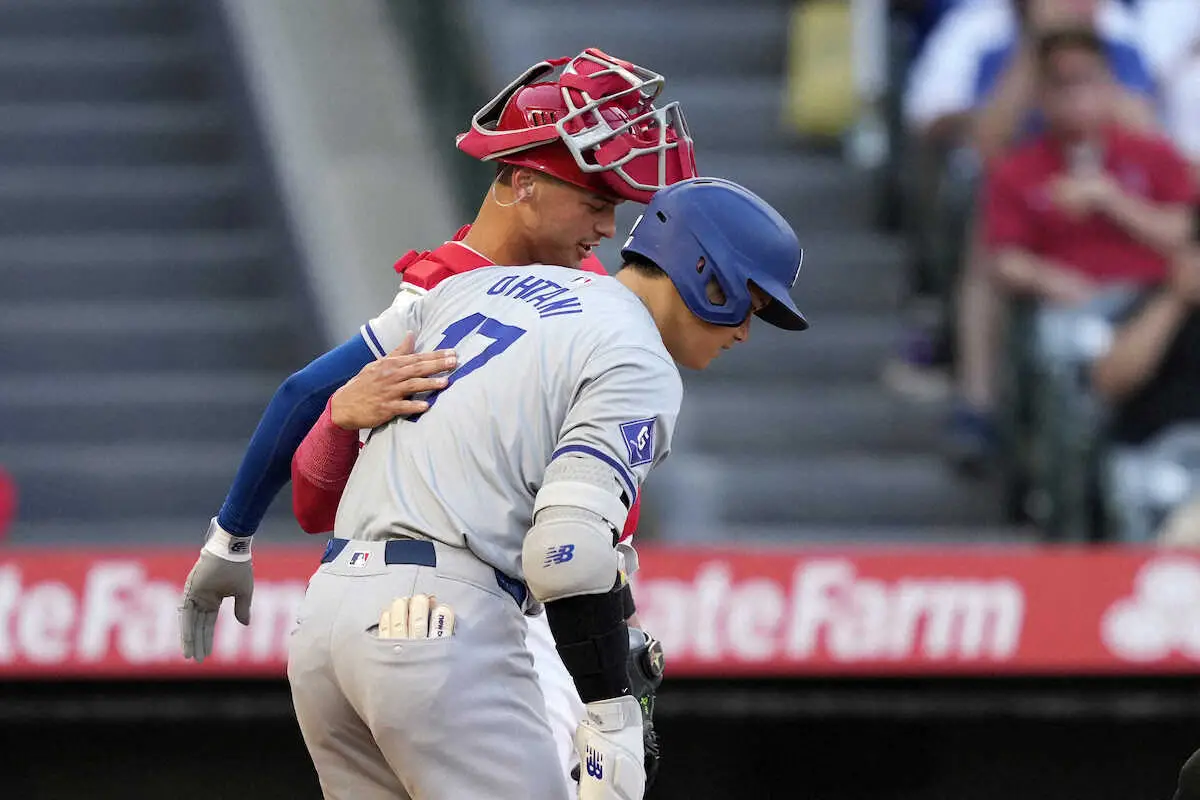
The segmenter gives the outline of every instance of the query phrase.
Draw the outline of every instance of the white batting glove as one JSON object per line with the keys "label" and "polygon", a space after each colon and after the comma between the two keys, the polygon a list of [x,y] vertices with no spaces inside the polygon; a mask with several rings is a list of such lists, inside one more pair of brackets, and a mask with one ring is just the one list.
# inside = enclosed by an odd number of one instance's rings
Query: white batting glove
{"label": "white batting glove", "polygon": [[454,612],[446,605],[436,603],[436,598],[432,595],[417,594],[410,597],[397,598],[381,613],[377,634],[380,639],[413,639],[440,638],[452,635],[454,623]]}
{"label": "white batting glove", "polygon": [[236,536],[223,530],[213,517],[200,556],[187,578],[181,604],[178,610],[183,655],[200,663],[212,652],[214,630],[220,606],[226,597],[234,597],[234,617],[243,625],[250,624],[250,609],[253,591],[253,576],[250,547],[251,537]]}
{"label": "white batting glove", "polygon": [[587,717],[578,725],[575,737],[575,746],[581,763],[578,797],[582,800],[642,800],[646,787],[641,706],[635,697],[626,696],[586,704]]}

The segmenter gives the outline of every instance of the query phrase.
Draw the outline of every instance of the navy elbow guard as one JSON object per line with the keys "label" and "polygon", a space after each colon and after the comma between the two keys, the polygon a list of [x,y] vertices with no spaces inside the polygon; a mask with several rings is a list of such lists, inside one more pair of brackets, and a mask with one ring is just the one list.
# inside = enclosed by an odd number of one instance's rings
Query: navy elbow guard
{"label": "navy elbow guard", "polygon": [[584,703],[628,695],[630,688],[628,671],[629,637],[625,614],[626,604],[622,588],[615,586],[612,591],[601,594],[590,594],[561,599],[546,603],[546,614],[559,653]]}

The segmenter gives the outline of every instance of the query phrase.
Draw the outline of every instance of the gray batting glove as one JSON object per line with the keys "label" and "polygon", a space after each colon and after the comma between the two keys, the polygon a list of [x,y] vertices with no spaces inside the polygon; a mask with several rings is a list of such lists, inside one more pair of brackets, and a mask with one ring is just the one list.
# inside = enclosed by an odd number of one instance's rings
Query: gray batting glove
{"label": "gray batting glove", "polygon": [[211,521],[207,539],[200,556],[187,578],[179,612],[182,650],[185,658],[194,658],[198,664],[212,653],[214,631],[219,609],[225,597],[234,597],[234,616],[242,625],[249,625],[253,583],[253,575],[250,548],[251,537],[235,536],[223,530],[215,518]]}

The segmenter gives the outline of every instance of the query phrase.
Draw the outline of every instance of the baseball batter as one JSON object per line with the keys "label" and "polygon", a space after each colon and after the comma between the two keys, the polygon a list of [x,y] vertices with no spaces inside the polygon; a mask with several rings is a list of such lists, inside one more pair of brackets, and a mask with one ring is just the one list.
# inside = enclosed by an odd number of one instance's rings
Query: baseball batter
{"label": "baseball batter", "polygon": [[646,474],[667,455],[683,392],[675,362],[701,369],[722,350],[745,338],[752,312],[783,328],[807,327],[787,293],[798,273],[801,252],[791,229],[767,204],[734,183],[696,178],[659,192],[622,251],[630,263],[613,279],[547,266],[478,270],[454,277],[414,302],[398,303],[364,328],[384,348],[397,347],[413,332],[417,351],[456,351],[456,364],[443,386],[423,397],[424,409],[373,429],[353,469],[324,563],[312,580],[289,651],[289,675],[299,721],[327,797],[567,798],[550,726],[526,642],[522,613],[536,613],[542,603],[559,652],[587,708],[573,741],[582,762],[579,797],[638,799],[644,792],[642,710],[629,692],[627,627],[617,540]]}
{"label": "baseball batter", "polygon": [[[655,108],[653,101],[662,85],[662,76],[591,49],[572,59],[557,59],[534,65],[475,115],[470,130],[459,139],[459,148],[476,157],[503,165],[474,225],[462,228],[454,241],[430,253],[410,253],[397,266],[406,283],[399,298],[406,302],[451,275],[502,262],[523,264],[532,259],[575,265],[606,275],[589,248],[612,233],[612,206],[624,199],[645,202],[657,188],[696,173],[689,136],[677,105]],[[255,434],[230,494],[210,529],[209,554],[225,545],[224,555],[248,560],[250,538],[269,503],[286,480],[287,465],[300,438],[312,425],[330,393],[372,359],[387,354],[366,335],[323,357],[289,379],[277,394]],[[532,617],[529,638],[550,718],[557,729],[564,783],[573,763],[569,735],[582,715],[582,704],[555,650],[544,617]],[[180,615],[185,655],[201,660],[211,651],[212,631],[222,596],[235,595],[235,616],[245,624],[249,619],[250,584],[223,587],[202,571],[192,571]],[[296,486],[297,517],[308,531],[330,531],[341,488],[323,493],[310,483]],[[388,359],[402,367],[409,380],[392,379],[391,390],[402,395],[433,387],[442,361],[431,353]],[[636,500],[625,533],[636,527]],[[553,81],[545,79],[559,67],[563,70]],[[393,414],[407,407],[392,404]]]}

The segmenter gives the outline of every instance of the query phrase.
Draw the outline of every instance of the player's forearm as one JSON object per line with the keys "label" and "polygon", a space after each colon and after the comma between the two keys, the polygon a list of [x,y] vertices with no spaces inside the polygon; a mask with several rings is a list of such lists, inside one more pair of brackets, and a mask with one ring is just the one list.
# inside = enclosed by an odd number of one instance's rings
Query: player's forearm
{"label": "player's forearm", "polygon": [[1118,333],[1109,352],[1094,363],[1091,373],[1094,388],[1107,400],[1117,402],[1127,398],[1147,383],[1156,373],[1179,329],[1183,324],[1190,310],[1185,301],[1168,292],[1152,300],[1137,317],[1125,325]]}
{"label": "player's forearm", "polygon": [[1053,261],[1042,258],[1026,251],[1013,248],[999,251],[995,259],[995,276],[1002,287],[1014,294],[1030,296],[1037,299],[1055,302],[1068,302],[1069,298],[1065,297],[1060,287],[1068,283],[1072,275],[1070,271]]}
{"label": "player's forearm", "polygon": [[324,533],[333,529],[337,508],[355,462],[358,449],[358,432],[341,429],[333,422],[329,404],[297,450],[292,462],[293,498],[293,512],[301,528],[309,533]]}
{"label": "player's forearm", "polygon": [[224,530],[237,535],[251,535],[256,531],[270,504],[289,479],[292,458],[302,440],[319,417],[333,392],[375,358],[361,338],[356,338],[322,356],[288,378],[274,395],[251,439],[230,490],[218,515],[218,522]]}
{"label": "player's forearm", "polygon": [[1032,51],[1027,43],[1022,44],[993,92],[976,114],[972,127],[973,143],[986,162],[994,159],[1008,150],[1034,99],[1035,69]]}

